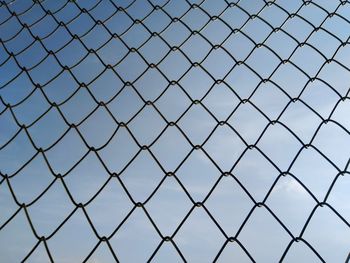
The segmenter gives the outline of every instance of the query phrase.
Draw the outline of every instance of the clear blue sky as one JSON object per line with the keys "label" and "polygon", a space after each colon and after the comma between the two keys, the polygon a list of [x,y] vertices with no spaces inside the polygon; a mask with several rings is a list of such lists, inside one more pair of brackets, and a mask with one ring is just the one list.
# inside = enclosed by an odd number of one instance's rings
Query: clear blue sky
{"label": "clear blue sky", "polygon": [[[131,215],[108,242],[121,262],[146,262],[162,240],[142,208],[134,207],[133,201],[145,203],[145,208],[163,236],[171,236],[188,212],[193,211],[172,239],[188,262],[212,262],[230,236],[235,236],[251,209],[256,207],[237,238],[256,262],[278,262],[292,239],[299,236],[306,221],[313,209],[317,208],[302,236],[326,262],[344,262],[350,250],[350,234],[349,175],[340,176],[325,201],[342,216],[343,220],[328,206],[319,207],[316,202],[323,202],[330,186],[340,171],[348,171],[347,163],[350,157],[349,116],[350,104],[347,98],[350,78],[350,45],[341,45],[349,39],[350,2],[341,6],[339,1],[314,0],[307,4],[302,1],[277,0],[268,7],[263,0],[242,0],[232,7],[224,0],[187,1],[120,0],[84,1],[42,1],[41,6],[28,0],[14,0],[0,5],[0,228],[0,261],[12,263],[21,261],[38,242],[31,229],[23,208],[7,225],[3,225],[19,209],[10,190],[10,185],[18,203],[30,204],[26,210],[38,235],[48,237],[47,245],[55,262],[82,262],[99,241],[89,224],[83,210],[79,208],[63,226],[52,235],[55,230],[76,207],[68,195],[60,179],[55,180],[54,174],[64,174],[64,181],[75,203],[86,203],[103,187],[102,191],[84,208],[99,236],[109,237],[132,209]],[[292,243],[284,262],[322,262],[306,244],[301,241]],[[222,252],[218,262],[252,262],[237,242],[228,242]],[[164,242],[152,262],[182,262],[171,242]],[[114,262],[106,242],[102,242],[88,262]],[[27,262],[49,262],[42,241]],[[194,202],[203,202],[225,234],[221,232],[203,207],[194,207]],[[80,11],[78,7],[87,9],[94,19],[104,21],[104,26],[96,24],[89,15]],[[131,196],[127,195],[119,180],[109,176],[116,172]],[[20,130],[19,124],[26,125],[33,144],[24,130]],[[290,235],[274,217],[271,210],[289,230]],[[128,129],[119,126],[115,121],[127,123]],[[80,134],[67,124],[77,124]],[[165,177],[166,172],[175,172],[176,177]],[[235,176],[222,177],[222,173],[229,171]],[[264,202],[265,206],[255,207],[254,202]],[[151,145],[148,150],[141,150],[140,145]],[[34,148],[32,144],[44,150],[44,155]],[[126,11],[116,11],[116,6],[125,7]],[[148,197],[162,181],[155,195]],[[50,106],[49,102],[59,104],[59,109]],[[79,87],[79,83],[85,83],[89,90]],[[190,8],[191,3],[198,4],[201,8]],[[34,83],[42,85],[42,91],[35,88]],[[87,146],[97,149],[97,157]],[[287,176],[277,177],[284,171],[290,172]],[[194,150],[193,145],[202,145],[202,149]],[[49,10],[55,15],[45,15],[44,10]],[[311,191],[317,201],[308,193],[304,186]],[[56,55],[49,55],[42,45]],[[72,38],[68,30],[82,41]],[[47,193],[36,199],[49,186]],[[164,6],[155,11],[153,5]],[[336,10],[336,14],[327,18],[328,14]],[[176,126],[169,126],[167,122],[176,122]],[[62,66],[68,66],[72,70],[63,70]],[[257,145],[252,149],[247,149],[247,145]],[[278,177],[272,191],[266,195]],[[6,173],[11,179],[2,180]],[[36,42],[32,35],[43,40]],[[186,196],[183,186],[192,197]],[[304,148],[310,142],[314,147]],[[150,68],[146,63],[158,65]],[[251,199],[240,185],[250,193]],[[10,10],[18,15],[11,17]],[[137,18],[143,23],[133,23]],[[59,20],[67,26],[59,26]],[[27,68],[27,74],[19,68]],[[20,23],[29,25],[29,30]],[[92,48],[96,53],[87,53]],[[170,50],[174,46],[181,49]],[[214,16],[221,18],[210,20]]]}

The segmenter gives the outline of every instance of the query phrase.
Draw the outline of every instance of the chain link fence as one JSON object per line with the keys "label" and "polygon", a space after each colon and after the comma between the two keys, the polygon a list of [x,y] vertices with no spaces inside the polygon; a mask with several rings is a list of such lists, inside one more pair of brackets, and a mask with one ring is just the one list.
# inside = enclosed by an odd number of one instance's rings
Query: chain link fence
{"label": "chain link fence", "polygon": [[345,262],[350,248],[349,166],[350,148],[349,132],[350,30],[350,1],[297,1],[135,0],[43,1],[13,0],[0,2],[0,261],[5,262],[320,262]]}

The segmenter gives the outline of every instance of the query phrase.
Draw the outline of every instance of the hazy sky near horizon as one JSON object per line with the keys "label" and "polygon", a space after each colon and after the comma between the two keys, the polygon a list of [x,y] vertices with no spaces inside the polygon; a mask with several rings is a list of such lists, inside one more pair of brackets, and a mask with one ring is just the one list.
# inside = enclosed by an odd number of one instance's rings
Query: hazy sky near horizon
{"label": "hazy sky near horizon", "polygon": [[[38,236],[48,237],[47,245],[55,262],[82,262],[99,241],[80,207],[52,237],[55,230],[77,206],[72,202],[86,204],[85,209],[99,236],[109,237],[131,210],[131,214],[109,241],[120,262],[146,262],[162,240],[142,208],[135,207],[134,203],[141,202],[163,236],[171,236],[190,210],[192,212],[172,239],[188,262],[212,262],[227,239],[207,213],[207,209],[228,237],[235,236],[251,209],[255,208],[237,238],[256,262],[278,262],[294,236],[298,237],[313,209],[317,207],[302,237],[327,262],[344,262],[350,250],[350,234],[349,175],[336,177],[341,172],[347,172],[350,153],[350,102],[348,98],[350,74],[350,46],[347,42],[349,37],[350,2],[340,6],[340,1],[313,0],[308,4],[298,1],[276,0],[271,6],[260,0],[241,0],[231,8],[226,1],[103,0],[96,5],[97,1],[43,1],[27,10],[34,2],[16,0],[0,5],[0,262],[20,262],[37,243],[23,209],[7,223],[8,219],[20,208],[18,204],[30,204],[27,210]],[[294,241],[283,262],[322,262],[306,243]],[[252,262],[237,242],[228,242],[219,258],[218,262]],[[151,262],[183,262],[171,242],[164,242]],[[102,242],[87,262],[114,262],[106,242]],[[43,241],[28,258],[28,262],[49,262]],[[317,206],[317,202],[323,202],[335,177],[337,179],[326,201],[342,216],[343,220],[328,206]],[[104,26],[96,24],[87,13],[81,13],[78,7],[85,8],[94,19],[103,21]],[[269,210],[289,229],[291,236],[273,216]],[[31,141],[19,124],[26,125]],[[205,208],[193,206],[195,202],[204,202]],[[36,23],[45,13],[49,9],[54,16],[48,15]],[[64,186],[61,179],[54,179],[56,174],[63,174]],[[113,4],[126,8],[111,15],[117,10]],[[263,207],[254,207],[258,202],[265,202]],[[201,8],[190,8],[192,3],[198,4]],[[161,182],[156,194],[148,198]],[[118,174],[120,179],[109,177],[113,173]],[[155,11],[151,4],[163,7]],[[267,198],[267,192],[279,178]],[[54,52],[55,56],[48,54],[45,48]],[[40,84],[43,89],[35,88],[34,83]],[[234,176],[221,176],[228,171]],[[148,150],[141,150],[142,145],[149,146]],[[32,146],[43,149],[44,155]],[[46,193],[36,199],[51,184]],[[10,11],[16,12],[17,17],[11,16]],[[40,44],[32,35],[42,39]],[[165,176],[172,171],[176,176]],[[67,26],[58,26],[61,20]],[[328,18],[327,12],[336,14]],[[20,23],[29,25],[30,31]],[[49,102],[59,105],[53,108]],[[89,88],[80,87],[81,82]]]}

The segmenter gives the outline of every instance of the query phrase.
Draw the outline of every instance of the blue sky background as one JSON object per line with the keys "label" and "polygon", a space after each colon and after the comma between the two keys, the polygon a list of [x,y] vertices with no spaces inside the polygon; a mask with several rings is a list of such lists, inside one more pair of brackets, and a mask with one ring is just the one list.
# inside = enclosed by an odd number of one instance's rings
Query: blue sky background
{"label": "blue sky background", "polygon": [[[135,202],[145,202],[145,208],[163,236],[171,236],[188,212],[193,211],[172,239],[188,262],[212,262],[227,240],[202,207],[194,207],[193,202],[203,202],[227,236],[235,236],[254,203],[232,176],[222,177],[223,172],[230,171],[249,192],[256,202],[264,202],[265,207],[256,207],[237,238],[257,262],[277,262],[292,239],[266,207],[271,210],[295,237],[299,236],[308,217],[317,203],[299,182],[305,185],[319,202],[323,201],[331,184],[339,172],[348,170],[347,163],[350,157],[348,84],[350,80],[348,34],[350,3],[341,5],[339,1],[312,1],[308,4],[298,1],[276,0],[271,6],[260,0],[240,0],[236,6],[227,8],[228,2],[211,0],[201,1],[114,1],[114,5],[127,8],[115,13],[116,7],[109,1],[79,1],[71,2],[47,0],[30,8],[32,1],[17,0],[1,5],[0,10],[0,173],[11,178],[0,183],[0,259],[5,262],[20,262],[38,242],[33,234],[23,208],[7,225],[3,225],[19,208],[10,190],[10,185],[19,204],[32,204],[26,208],[38,236],[48,237],[75,208],[60,179],[55,179],[54,174],[64,174],[64,181],[75,202],[85,204],[105,185],[102,191],[85,209],[99,236],[109,236],[135,206],[118,180],[110,177],[109,173],[117,173]],[[350,228],[326,205],[317,209],[302,236],[327,262],[344,262],[350,250]],[[109,242],[120,262],[146,262],[162,240],[141,208],[137,207]],[[68,221],[46,242],[55,262],[82,262],[99,241],[90,226],[82,209],[78,209]],[[349,192],[350,178],[345,174],[336,181],[327,201],[346,221],[350,220]],[[285,262],[322,262],[304,242],[294,242],[284,258]],[[236,242],[228,242],[218,262],[251,262]],[[171,242],[163,242],[153,262],[182,262]],[[106,243],[102,242],[88,262],[114,262]],[[49,262],[42,242],[29,258],[27,262]],[[266,200],[266,195],[278,176],[286,170],[300,181],[288,175],[279,179]],[[87,9],[94,19],[103,21],[106,28],[96,24],[89,15],[80,11],[78,7]],[[33,145],[44,150],[48,164]],[[87,148],[81,136],[90,147],[97,149],[98,156]],[[24,130],[18,124],[26,125],[33,144]],[[166,172],[175,172],[177,177],[165,177]],[[161,181],[162,183],[154,196],[148,198]],[[140,145],[150,145],[150,151],[140,149]],[[69,127],[71,123],[78,124],[79,135],[76,129]],[[217,181],[216,187],[209,197],[204,199]],[[178,181],[186,188],[192,199],[187,196]],[[118,122],[127,123],[128,129],[118,126]],[[86,83],[89,90],[79,87],[79,83]],[[44,10],[50,10],[55,16],[45,15]],[[43,85],[42,90],[36,89],[33,83]],[[56,103],[60,108],[51,107],[48,101]],[[54,51],[56,59],[43,48]],[[44,195],[35,199],[53,182]],[[190,8],[191,3],[198,4],[201,8]],[[202,145],[202,149],[194,150],[193,145]],[[181,17],[180,21],[172,21],[170,17]],[[69,34],[78,35],[83,44]],[[169,50],[173,46],[180,46],[180,50]],[[29,25],[30,31],[23,27],[20,23]],[[284,29],[272,33],[273,27]],[[10,11],[16,12],[18,18],[11,16]],[[328,14],[336,10],[336,14],[327,18]],[[176,122],[176,126],[169,126],[167,122]],[[156,11],[152,5],[163,6]],[[96,53],[88,53],[87,49],[94,49]],[[67,27],[57,25],[61,20]],[[97,105],[101,100],[107,107]],[[108,30],[117,36],[112,39]],[[313,147],[302,147],[311,142]],[[34,41],[36,35],[43,41]],[[66,64],[71,70],[62,70]],[[311,140],[320,124],[316,137]],[[221,19],[210,20],[215,15]],[[332,119],[325,124],[322,119]],[[19,67],[26,67],[27,74]],[[257,49],[257,43],[265,43]],[[134,161],[124,169],[133,157]],[[146,63],[158,65],[153,68]],[[142,23],[132,21],[138,18]]]}

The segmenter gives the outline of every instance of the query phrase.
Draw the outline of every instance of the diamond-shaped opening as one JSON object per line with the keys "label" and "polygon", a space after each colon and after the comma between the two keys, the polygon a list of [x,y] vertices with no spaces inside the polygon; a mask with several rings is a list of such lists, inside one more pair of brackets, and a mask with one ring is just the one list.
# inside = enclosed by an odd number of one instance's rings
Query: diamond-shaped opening
{"label": "diamond-shaped opening", "polygon": [[70,169],[85,155],[88,150],[79,135],[75,129],[71,129],[54,147],[44,153],[46,156],[50,165],[54,171],[63,174]]}
{"label": "diamond-shaped opening", "polygon": [[278,262],[283,255],[284,251],[291,239],[291,238],[281,225],[278,222],[269,212],[266,208],[261,208],[257,207],[251,215],[249,219],[240,233],[238,237],[240,241],[250,254],[256,262]]}
{"label": "diamond-shaped opening", "polygon": [[297,40],[300,44],[300,42],[304,42],[309,35],[314,29],[313,27],[301,18],[297,16],[288,19],[284,25],[283,26],[284,31],[293,36],[293,38]]}
{"label": "diamond-shaped opening", "polygon": [[316,147],[324,154],[333,162],[337,165],[339,169],[343,169],[347,163],[349,159],[350,153],[350,145],[349,134],[344,130],[334,123],[326,123],[328,124],[323,124],[313,142],[313,145]]}
{"label": "diamond-shaped opening", "polygon": [[[91,256],[90,256],[86,262],[89,263],[108,262],[112,262],[116,261],[110,249],[107,244],[101,243]],[[118,258],[118,254],[114,251],[115,255],[116,253]]]}
{"label": "diamond-shaped opening", "polygon": [[[87,90],[83,88],[79,88],[79,90],[68,101],[61,106],[60,105],[60,109],[63,114],[68,122],[69,123],[74,123],[76,124],[82,121],[86,117],[95,109],[97,105]],[[76,110],[79,109],[79,111]]]}
{"label": "diamond-shaped opening", "polygon": [[187,70],[191,67],[190,63],[183,54],[179,51],[173,51],[168,54],[164,60],[160,63],[158,68],[162,71],[164,75],[166,75],[168,79],[173,80],[177,80],[181,78]]}
{"label": "diamond-shaped opening", "polygon": [[[95,50],[99,48],[103,45],[108,41],[109,41],[111,36],[110,35],[108,31],[101,25],[99,25],[97,24],[89,33],[82,38],[81,39],[82,42],[86,45],[87,49],[95,49]],[[105,3],[109,3],[107,2],[102,2]]]}
{"label": "diamond-shaped opening", "polygon": [[265,44],[269,47],[281,57],[281,59],[288,59],[298,44],[295,40],[286,34],[286,33],[280,30],[276,32],[275,32],[266,40]]}
{"label": "diamond-shaped opening", "polygon": [[108,41],[108,43],[104,45],[104,47],[97,51],[97,53],[101,60],[106,64],[114,65],[120,62],[121,62],[122,59],[129,51],[125,44],[117,38],[116,39],[112,38],[112,39]]}
{"label": "diamond-shaped opening", "polygon": [[28,125],[35,121],[38,117],[42,115],[50,106],[42,94],[38,89],[36,89],[33,94],[20,104],[16,107],[12,109],[19,123]]}
{"label": "diamond-shaped opening", "polygon": [[332,119],[337,122],[343,126],[347,129],[350,130],[350,121],[348,117],[348,113],[350,112],[350,101],[348,100],[344,101],[341,101],[336,108],[333,114],[332,115]]}
{"label": "diamond-shaped opening", "polygon": [[116,12],[116,14],[109,19],[109,20],[104,23],[107,28],[113,33],[120,35],[126,31],[133,23],[132,19],[125,13],[127,12]]}
{"label": "diamond-shaped opening", "polygon": [[[323,55],[329,59],[332,58],[340,44],[339,40],[335,38],[324,30],[317,30],[319,31],[313,33],[307,42],[319,50]],[[322,43],[327,43],[327,45],[322,45]]]}
{"label": "diamond-shaped opening", "polygon": [[231,32],[231,29],[219,19],[217,19],[209,22],[209,23],[201,32],[201,34],[213,44],[219,44],[223,42]]}
{"label": "diamond-shaped opening", "polygon": [[55,54],[60,62],[62,63],[60,64],[66,65],[70,67],[73,66],[79,62],[87,53],[88,52],[81,42],[78,40],[74,39],[74,40],[64,47],[64,48],[57,52]]}
{"label": "diamond-shaped opening", "polygon": [[[33,85],[27,75],[23,73],[21,73],[18,77],[11,82],[9,83],[1,89],[1,95],[3,100],[7,103],[9,103],[13,105],[18,103],[22,101],[24,99],[28,97],[33,90],[34,89]],[[10,71],[13,72],[13,70]]]}
{"label": "diamond-shaped opening", "polygon": [[198,30],[202,29],[209,20],[210,18],[208,14],[207,14],[199,8],[194,8],[196,9],[190,9],[186,14],[181,20],[189,27],[192,29],[190,30]]}
{"label": "diamond-shaped opening", "polygon": [[128,122],[141,108],[144,104],[144,103],[132,87],[125,86],[122,91],[118,94],[119,95],[112,100],[107,106],[110,111],[117,120],[121,122]]}
{"label": "diamond-shaped opening", "polygon": [[225,2],[218,2],[214,0],[206,0],[201,4],[201,8],[202,8],[208,12],[211,16],[217,16],[221,14],[227,7],[227,3]]}
{"label": "diamond-shaped opening", "polygon": [[198,104],[198,105],[193,104],[189,109],[184,116],[183,115],[178,123],[179,126],[189,139],[194,145],[201,145],[210,134],[217,124],[215,120],[202,106]]}
{"label": "diamond-shaped opening", "polygon": [[191,97],[193,99],[199,99],[203,97],[208,91],[211,86],[212,86],[214,82],[213,78],[208,75],[201,67],[192,67],[180,81],[181,86],[182,86]]}
{"label": "diamond-shaped opening", "polygon": [[78,209],[73,215],[59,230],[57,233],[48,240],[48,247],[51,254],[53,258],[54,262],[82,262],[94,247],[98,241],[89,224],[82,210]]}
{"label": "diamond-shaped opening", "polygon": [[[293,98],[293,97],[297,97],[304,87],[305,85],[309,80],[309,78],[291,63],[287,63],[279,66],[278,68],[271,78],[272,82],[273,81],[282,89]],[[297,80],[299,81],[294,81]]]}
{"label": "diamond-shaped opening", "polygon": [[[143,20],[143,24],[152,32],[161,32],[171,21],[171,19],[169,17],[163,10],[160,9],[152,11],[151,15],[150,15]],[[161,23],[159,22],[162,21]]]}
{"label": "diamond-shaped opening", "polygon": [[[343,10],[344,12],[344,7],[346,8],[347,5],[341,5],[337,11],[337,13],[341,16],[336,16],[328,17],[324,22],[321,27],[330,32],[331,32],[344,42],[348,38],[348,34],[341,29],[348,26],[349,26],[349,22],[348,22],[341,17]],[[331,3],[333,2],[327,1],[327,3]]]}
{"label": "diamond-shaped opening", "polygon": [[234,243],[232,244],[228,243],[225,247],[220,256],[216,262],[220,263],[229,262],[235,262],[248,263],[252,262],[248,255],[246,253],[238,244],[239,243]]}
{"label": "diamond-shaped opening", "polygon": [[280,63],[280,58],[277,57],[274,53],[264,46],[261,47],[254,50],[254,51],[249,57],[246,61],[248,65],[260,75],[263,79],[269,78],[276,68]]}
{"label": "diamond-shaped opening", "polygon": [[235,236],[235,235],[243,223],[246,217],[254,204],[248,196],[232,177],[223,177],[210,196],[206,202],[205,205],[228,236]]}
{"label": "diamond-shaped opening", "polygon": [[303,6],[298,12],[298,14],[310,23],[314,25],[316,27],[322,24],[322,23],[327,17],[328,13],[324,9],[317,6],[316,4],[312,3],[308,5],[303,5]]}
{"label": "diamond-shaped opening", "polygon": [[78,85],[72,76],[68,71],[63,71],[60,75],[51,82],[46,85],[43,89],[44,92],[50,101],[59,104],[63,102],[67,99],[78,89]]}
{"label": "diamond-shaped opening", "polygon": [[101,101],[109,101],[121,90],[124,85],[123,83],[117,75],[110,69],[106,69],[97,79],[90,84],[88,88],[96,99],[96,100]]}
{"label": "diamond-shaped opening", "polygon": [[179,254],[173,245],[169,243],[163,243],[161,247],[159,249],[156,254],[152,259],[152,262],[156,263],[160,263],[164,262],[173,263],[181,262],[183,261]]}
{"label": "diamond-shaped opening", "polygon": [[300,98],[320,115],[325,119],[327,119],[332,111],[335,105],[339,101],[339,96],[328,86],[324,83],[318,80],[309,83],[306,88],[302,94]]}
{"label": "diamond-shaped opening", "polygon": [[308,45],[304,45],[303,47],[299,47],[296,51],[291,58],[291,61],[307,74],[311,77],[315,76],[321,67],[325,62],[325,58],[319,53]]}
{"label": "diamond-shaped opening", "polygon": [[115,69],[116,71],[124,81],[134,82],[146,69],[147,68],[146,64],[139,54],[135,53],[129,53],[121,62],[121,63],[117,65]]}
{"label": "diamond-shaped opening", "polygon": [[62,117],[56,108],[53,108],[48,112],[41,118],[32,126],[28,130],[29,133],[36,146],[44,149],[49,147],[59,139],[64,133],[68,128]]}
{"label": "diamond-shaped opening", "polygon": [[282,170],[284,170],[288,168],[295,157],[297,153],[301,147],[301,143],[295,138],[293,134],[288,131],[285,127],[280,124],[276,124],[274,125],[270,125],[265,132],[263,136],[258,143],[259,149],[265,153],[277,166]]}
{"label": "diamond-shaped opening", "polygon": [[282,92],[277,86],[270,82],[265,83],[261,83],[258,89],[254,93],[250,101],[264,113],[271,120],[277,119],[277,118],[285,107],[289,102],[290,100],[285,93]]}
{"label": "diamond-shaped opening", "polygon": [[240,138],[227,126],[222,127],[220,125],[211,136],[209,140],[205,144],[203,147],[205,150],[211,157],[214,161],[223,171],[227,171],[231,169],[231,168],[240,156],[246,147]]}
{"label": "diamond-shaped opening", "polygon": [[179,46],[189,37],[191,33],[186,26],[179,22],[175,23],[171,23],[169,27],[166,28],[162,34],[162,36],[170,46]]}
{"label": "diamond-shaped opening", "polygon": [[242,31],[247,35],[256,43],[262,43],[268,36],[271,32],[272,30],[270,26],[265,22],[261,19],[255,18],[254,19],[250,19],[247,24],[243,27]]}
{"label": "diamond-shaped opening", "polygon": [[[307,240],[322,257],[325,262],[343,262],[347,257],[349,252],[350,240],[350,231],[348,226],[328,207],[319,207],[316,211],[311,220],[303,236],[303,238]],[[333,251],[337,251],[337,253],[333,253]]]}
{"label": "diamond-shaped opening", "polygon": [[122,174],[121,179],[134,200],[137,202],[144,202],[150,195],[153,192],[164,176],[164,173],[149,152],[144,151],[139,154]]}
{"label": "diamond-shaped opening", "polygon": [[15,17],[16,16],[12,16],[9,20],[6,21],[6,26],[9,28],[11,28],[11,30],[1,30],[0,34],[0,38],[4,41],[5,41],[13,37],[16,33],[20,31],[23,27],[20,23]]}
{"label": "diamond-shaped opening", "polygon": [[291,246],[282,262],[292,263],[293,262],[322,262],[314,252],[303,242],[294,242]]}
{"label": "diamond-shaped opening", "polygon": [[271,193],[268,198],[266,203],[269,207],[288,229],[292,232],[294,236],[298,236],[312,211],[316,204],[316,203],[302,185],[292,177],[288,176],[289,177],[281,177],[277,183],[274,187]]}
{"label": "diamond-shaped opening", "polygon": [[[41,21],[35,24],[30,26],[30,30],[34,36],[39,36],[37,37],[43,38],[50,34],[53,31],[57,28],[57,20],[54,19],[53,16],[45,15]],[[39,20],[37,16],[36,15],[38,21]]]}
{"label": "diamond-shaped opening", "polygon": [[118,255],[118,259],[122,262],[145,262],[149,259],[156,248],[160,242],[160,238],[156,231],[142,209],[136,209],[118,230],[110,241],[111,245]]}
{"label": "diamond-shaped opening", "polygon": [[11,186],[17,199],[19,203],[28,203],[32,201],[42,193],[49,185],[54,179],[42,155],[38,155],[15,176],[10,179]]}
{"label": "diamond-shaped opening", "polygon": [[93,19],[86,13],[80,13],[79,16],[74,19],[71,23],[67,24],[67,26],[71,33],[80,36],[86,33],[91,28],[95,25],[95,23]]}
{"label": "diamond-shaped opening", "polygon": [[150,35],[150,34],[147,30],[144,25],[140,24],[134,24],[129,30],[124,33],[126,34],[120,35],[120,36],[124,43],[126,45],[129,47],[139,48],[149,39]]}
{"label": "diamond-shaped opening", "polygon": [[162,166],[166,171],[174,171],[188,154],[191,148],[189,142],[185,138],[181,132],[175,127],[168,127],[162,135],[151,148],[151,150],[154,154]]}
{"label": "diamond-shaped opening", "polygon": [[224,79],[225,77],[234,65],[235,63],[234,59],[222,48],[218,48],[220,49],[215,49],[211,51],[202,64],[202,65],[209,73],[215,79]]}
{"label": "diamond-shaped opening", "polygon": [[[0,226],[2,226],[18,209],[18,207],[14,200],[10,190],[6,182],[4,181],[0,186],[0,205],[1,209],[0,220]],[[1,239],[1,234],[0,236],[0,241]]]}
{"label": "diamond-shaped opening", "polygon": [[[178,1],[174,2],[170,1],[171,2],[162,1],[167,4],[164,7],[163,5],[163,10],[167,12],[171,17],[179,17],[183,15],[189,8],[189,6],[188,2],[181,0],[183,1]],[[160,2],[159,0],[158,2]]]}
{"label": "diamond-shaped opening", "polygon": [[72,197],[76,203],[85,203],[89,201],[99,190],[107,180],[109,176],[107,172],[103,166],[100,161],[94,153],[90,153],[66,176],[64,178],[65,183]]}
{"label": "diamond-shaped opening", "polygon": [[276,169],[261,153],[256,150],[248,150],[234,168],[233,173],[235,176],[243,185],[256,201],[262,201],[268,192],[279,173]]}
{"label": "diamond-shaped opening", "polygon": [[204,99],[203,102],[206,107],[219,121],[226,120],[228,117],[237,106],[240,102],[238,98],[231,89],[230,87],[223,83],[219,84],[215,84],[211,91],[209,93]]}
{"label": "diamond-shaped opening", "polygon": [[[141,1],[131,2],[126,1],[126,4],[130,5],[127,9],[127,13],[135,19],[140,19],[140,20],[144,18],[151,12],[155,10],[154,9],[151,3],[146,0],[139,0]],[[120,5],[120,3],[117,4]]]}
{"label": "diamond-shaped opening", "polygon": [[11,139],[19,130],[20,129],[13,118],[12,114],[11,114],[10,110],[7,110],[1,113],[0,116],[0,147],[1,147]]}
{"label": "diamond-shaped opening", "polygon": [[22,210],[1,230],[0,239],[0,249],[1,259],[6,262],[19,262],[25,258],[25,257],[35,245],[37,241],[31,229],[28,221],[23,210]]}
{"label": "diamond-shaped opening", "polygon": [[153,101],[158,97],[160,96],[162,92],[166,89],[169,83],[168,82],[157,69],[149,68],[134,84],[135,87],[139,93],[140,93],[144,100],[149,101],[147,100]]}
{"label": "diamond-shaped opening", "polygon": [[335,183],[335,184],[332,189],[328,198],[327,201],[332,207],[336,209],[338,213],[340,213],[349,223],[350,219],[350,208],[349,203],[346,201],[349,200],[349,192],[348,190],[350,186],[349,174],[345,174],[344,176],[340,176]]}
{"label": "diamond-shaped opening", "polygon": [[[45,8],[46,9],[52,11],[50,12],[55,12],[55,17],[56,17],[58,21],[62,21],[65,23],[69,22],[72,19],[76,16],[80,14],[81,12],[77,5],[75,3],[71,2],[65,3],[67,4],[65,8],[61,8],[63,7],[62,3],[55,7],[52,7],[52,4],[44,3],[45,2],[42,3]],[[81,4],[80,2],[79,5],[82,8],[86,8],[85,6],[81,6]]]}
{"label": "diamond-shaped opening", "polygon": [[174,240],[182,253],[188,262],[205,262],[212,261],[215,257],[224,242],[224,236],[210,218],[203,208],[195,208],[190,215],[186,220],[179,230],[174,238]]}
{"label": "diamond-shaped opening", "polygon": [[179,179],[191,196],[195,201],[203,201],[219,177],[220,173],[213,163],[210,160],[202,151],[194,151],[179,169],[176,173]]}
{"label": "diamond-shaped opening", "polygon": [[111,180],[103,189],[93,201],[86,208],[93,225],[100,236],[109,236],[117,227],[125,217],[132,208],[132,204],[121,185],[117,180]]}
{"label": "diamond-shaped opening", "polygon": [[268,120],[254,107],[251,104],[247,103],[245,104],[241,104],[230,118],[228,122],[243,138],[248,144],[252,144],[256,142],[259,137],[268,123]]}
{"label": "diamond-shaped opening", "polygon": [[331,62],[324,65],[318,77],[332,87],[336,87],[336,91],[342,95],[343,96],[345,96],[348,92],[349,87],[345,84],[350,81],[350,77],[348,69],[347,69],[335,62]]}
{"label": "diamond-shaped opening", "polygon": [[91,115],[79,126],[79,130],[89,145],[97,148],[102,147],[112,137],[114,133],[117,128],[117,125],[113,119],[104,107],[100,107]]}
{"label": "diamond-shaped opening", "polygon": [[145,59],[150,63],[158,64],[166,55],[169,51],[169,47],[165,43],[160,37],[152,37],[152,38],[148,40],[146,44],[139,50],[142,54]]}
{"label": "diamond-shaped opening", "polygon": [[319,117],[313,112],[304,104],[299,101],[290,104],[281,117],[280,120],[283,123],[297,135],[304,143],[309,143],[322,121],[320,117]]}
{"label": "diamond-shaped opening", "polygon": [[137,140],[141,145],[148,145],[152,143],[159,136],[161,132],[166,126],[165,122],[153,106],[147,105],[142,111],[138,113],[136,117],[132,120],[128,126],[133,134]]}
{"label": "diamond-shaped opening", "polygon": [[151,217],[155,223],[162,234],[166,236],[171,236],[188,212],[193,205],[190,200],[176,180],[172,178],[167,178],[162,184],[153,197],[149,200],[145,206]]}
{"label": "diamond-shaped opening", "polygon": [[288,18],[289,20],[288,14],[282,9],[278,6],[273,4],[271,6],[265,7],[259,15],[259,17],[260,17],[270,24],[272,26],[276,28],[276,27],[280,27]]}
{"label": "diamond-shaped opening", "polygon": [[[192,35],[184,44],[181,49],[188,56],[192,62],[198,62],[202,61],[209,52],[211,50],[211,46],[208,42],[208,41],[204,39],[201,35],[197,34],[196,35]],[[192,47],[201,47],[199,48],[195,48],[195,49]]]}
{"label": "diamond-shaped opening", "polygon": [[81,83],[89,83],[95,79],[97,75],[99,75],[105,68],[105,66],[101,63],[96,54],[89,54],[87,57],[71,70],[76,79]]}
{"label": "diamond-shaped opening", "polygon": [[46,39],[41,39],[42,42],[48,50],[57,50],[61,48],[62,46],[70,41],[72,37],[71,36],[64,27],[58,27],[57,30],[50,35],[45,38]]}
{"label": "diamond-shaped opening", "polygon": [[337,173],[337,170],[321,155],[313,148],[307,148],[302,151],[296,160],[292,167],[290,172],[300,180],[312,193],[319,201],[323,200],[331,184]]}
{"label": "diamond-shaped opening", "polygon": [[[15,54],[20,53],[21,51],[27,47],[28,47],[33,43],[34,39],[31,35],[27,30],[21,30],[23,31],[19,32],[17,36],[7,42],[6,43],[6,49],[3,46],[2,49],[3,52],[2,56],[8,55],[7,52],[13,52]],[[2,63],[4,61],[3,59]]]}
{"label": "diamond-shaped opening", "polygon": [[235,7],[231,8],[230,6],[225,12],[220,15],[221,19],[223,19],[227,24],[231,26],[232,29],[237,29],[242,27],[245,22],[249,19],[249,17],[242,9]]}
{"label": "diamond-shaped opening", "polygon": [[67,193],[65,189],[60,181],[56,181],[45,194],[28,208],[28,213],[31,219],[33,225],[37,232],[39,236],[47,236],[53,233],[74,209],[74,206],[69,198]]}
{"label": "diamond-shaped opening", "polygon": [[29,140],[28,136],[26,135],[25,131],[22,130],[10,143],[5,146],[7,147],[2,148],[0,152],[0,163],[5,164],[1,166],[1,172],[4,174],[8,174],[10,175],[15,172],[19,169],[32,157],[33,157],[36,152]]}
{"label": "diamond-shaped opening", "polygon": [[234,68],[227,77],[226,81],[230,86],[234,92],[238,94],[241,98],[241,99],[245,99],[249,97],[254,90],[261,81],[261,80],[254,72],[249,69],[246,65],[242,64],[242,65],[235,66]]}
{"label": "diamond-shaped opening", "polygon": [[125,128],[120,128],[114,136],[112,140],[108,144],[108,145],[99,151],[99,154],[104,163],[108,168],[110,172],[118,172],[124,168],[128,163],[136,154],[139,148],[129,133]]}

